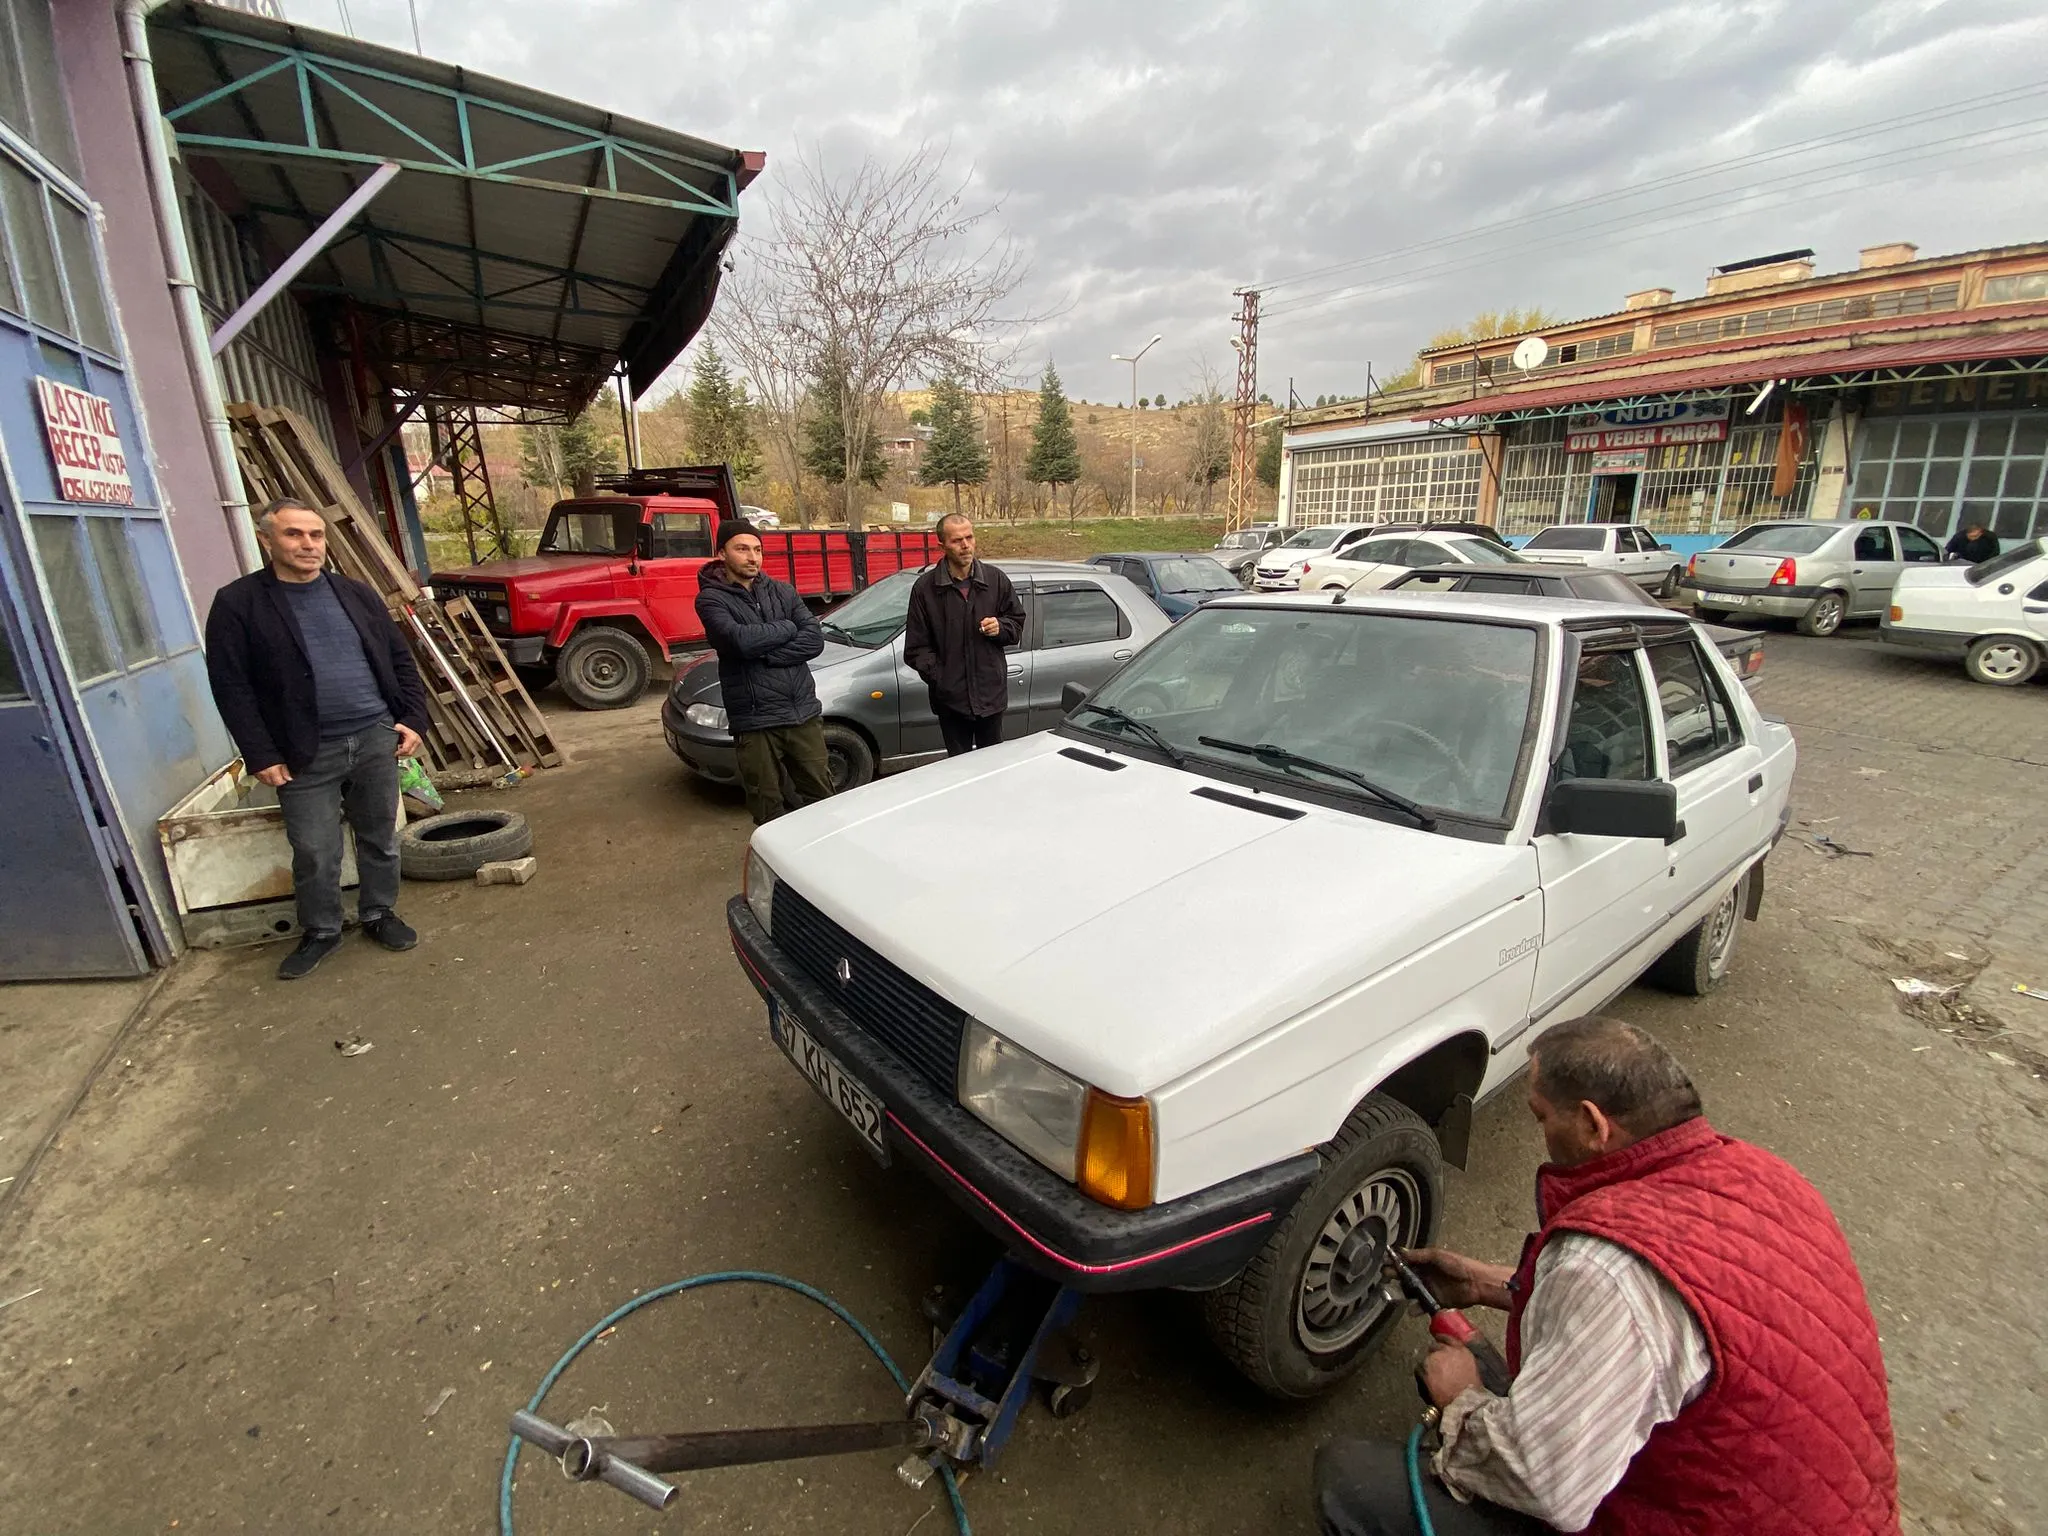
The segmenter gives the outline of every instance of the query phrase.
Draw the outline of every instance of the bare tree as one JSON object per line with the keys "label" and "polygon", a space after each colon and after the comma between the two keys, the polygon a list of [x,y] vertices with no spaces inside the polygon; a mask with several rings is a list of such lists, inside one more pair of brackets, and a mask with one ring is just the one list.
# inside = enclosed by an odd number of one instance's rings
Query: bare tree
{"label": "bare tree", "polygon": [[804,462],[803,414],[810,381],[800,351],[801,340],[781,287],[757,264],[742,264],[727,276],[709,327],[753,387],[757,423],[776,464],[786,478],[801,526],[810,527],[812,514],[803,494]]}

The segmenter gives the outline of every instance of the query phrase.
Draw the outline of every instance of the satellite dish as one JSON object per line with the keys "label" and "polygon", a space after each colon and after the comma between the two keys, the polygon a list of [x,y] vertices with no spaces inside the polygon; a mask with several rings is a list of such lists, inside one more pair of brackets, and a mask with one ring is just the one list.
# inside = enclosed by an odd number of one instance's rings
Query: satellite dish
{"label": "satellite dish", "polygon": [[1512,354],[1512,362],[1517,369],[1527,372],[1541,366],[1549,356],[1549,346],[1544,338],[1537,336],[1528,336],[1519,343]]}

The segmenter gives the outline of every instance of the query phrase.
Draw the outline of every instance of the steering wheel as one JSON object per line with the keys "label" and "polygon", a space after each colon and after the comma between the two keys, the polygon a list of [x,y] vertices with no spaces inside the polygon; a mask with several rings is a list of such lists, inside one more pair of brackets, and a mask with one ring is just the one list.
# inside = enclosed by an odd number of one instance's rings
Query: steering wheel
{"label": "steering wheel", "polygon": [[1383,718],[1362,722],[1361,731],[1368,734],[1377,731],[1391,732],[1418,742],[1435,754],[1439,760],[1434,776],[1443,778],[1467,792],[1464,798],[1471,799],[1472,784],[1457,753],[1440,739],[1422,728],[1407,722]]}

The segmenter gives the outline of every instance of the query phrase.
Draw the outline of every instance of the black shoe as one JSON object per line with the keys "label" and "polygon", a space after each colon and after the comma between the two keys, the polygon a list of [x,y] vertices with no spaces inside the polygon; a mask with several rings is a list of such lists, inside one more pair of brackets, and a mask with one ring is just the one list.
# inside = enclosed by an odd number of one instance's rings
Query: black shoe
{"label": "black shoe", "polygon": [[306,934],[298,945],[280,964],[277,974],[279,980],[295,980],[306,976],[340,946],[341,938],[340,934],[324,935]]}
{"label": "black shoe", "polygon": [[393,912],[387,912],[363,924],[363,932],[381,946],[390,951],[405,951],[415,947],[418,941],[417,932]]}

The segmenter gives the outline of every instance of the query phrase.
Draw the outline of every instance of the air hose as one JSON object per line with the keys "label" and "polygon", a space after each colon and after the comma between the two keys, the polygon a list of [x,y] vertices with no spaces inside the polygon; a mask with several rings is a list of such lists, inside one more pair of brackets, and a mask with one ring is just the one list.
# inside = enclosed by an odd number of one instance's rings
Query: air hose
{"label": "air hose", "polygon": [[[834,1298],[802,1282],[774,1273],[736,1270],[705,1273],[666,1284],[636,1296],[597,1322],[569,1348],[546,1374],[525,1408],[530,1413],[537,1413],[545,1396],[579,1354],[602,1334],[647,1304],[681,1292],[727,1283],[759,1284],[787,1290],[822,1306],[855,1333],[888,1372],[899,1391],[908,1394],[910,1382],[872,1332]],[[499,1496],[499,1523],[501,1536],[514,1536],[511,1508],[514,1474],[521,1441],[511,1436],[502,1469]],[[971,1527],[952,1467],[942,1464],[938,1467],[960,1536],[971,1536]],[[1410,1463],[1413,1471],[1414,1451],[1411,1444]],[[1425,1515],[1425,1536],[1435,1536],[1428,1530]]]}
{"label": "air hose", "polygon": [[[1409,1485],[1419,1536],[1436,1536],[1426,1501],[1420,1469],[1420,1448],[1426,1427],[1419,1422],[1412,1430],[1406,1445],[1406,1463]],[[509,1523],[506,1530],[509,1536]]]}

